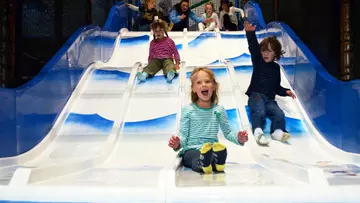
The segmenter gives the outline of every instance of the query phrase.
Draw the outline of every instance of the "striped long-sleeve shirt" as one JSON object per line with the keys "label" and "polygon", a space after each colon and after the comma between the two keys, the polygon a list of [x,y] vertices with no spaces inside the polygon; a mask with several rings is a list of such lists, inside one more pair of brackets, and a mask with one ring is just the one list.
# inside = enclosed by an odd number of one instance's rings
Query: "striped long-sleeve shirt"
{"label": "striped long-sleeve shirt", "polygon": [[172,39],[168,37],[164,37],[164,38],[158,41],[154,40],[151,41],[150,44],[149,52],[148,61],[150,63],[152,59],[171,59],[173,54],[176,60],[180,61],[180,56],[177,49],[175,44],[173,40]]}
{"label": "striped long-sleeve shirt", "polygon": [[199,150],[202,146],[204,144],[208,142],[213,143],[218,141],[218,137],[219,127],[223,133],[224,137],[235,144],[240,145],[238,139],[237,132],[233,132],[228,122],[228,119],[225,108],[223,106],[214,104],[212,108],[206,109],[201,108],[195,103],[193,103],[183,107],[181,112],[180,127],[179,138],[180,136],[180,147],[174,151],[181,149],[179,155],[181,156],[186,150],[191,149],[195,149]]}
{"label": "striped long-sleeve shirt", "polygon": [[269,63],[265,62],[261,54],[261,51],[256,37],[255,32],[246,32],[246,34],[249,46],[249,50],[251,54],[251,57],[253,65],[253,71],[251,80],[250,85],[246,93],[249,97],[253,91],[254,92],[261,93],[267,95],[269,98],[274,99],[276,94],[280,96],[287,96],[286,91],[289,90],[281,86],[280,66],[276,63],[274,61]]}

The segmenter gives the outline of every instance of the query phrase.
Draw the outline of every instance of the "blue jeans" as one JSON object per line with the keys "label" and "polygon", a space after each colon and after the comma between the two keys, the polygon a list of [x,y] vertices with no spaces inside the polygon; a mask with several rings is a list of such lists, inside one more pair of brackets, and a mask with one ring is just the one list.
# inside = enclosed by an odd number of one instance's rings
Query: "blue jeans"
{"label": "blue jeans", "polygon": [[249,108],[250,108],[252,127],[253,131],[257,128],[261,128],[263,131],[265,126],[266,120],[266,116],[267,118],[268,116],[271,121],[271,132],[272,134],[275,130],[280,129],[286,132],[285,125],[285,115],[278,105],[276,101],[270,98],[264,94],[253,92],[250,96],[248,102]]}

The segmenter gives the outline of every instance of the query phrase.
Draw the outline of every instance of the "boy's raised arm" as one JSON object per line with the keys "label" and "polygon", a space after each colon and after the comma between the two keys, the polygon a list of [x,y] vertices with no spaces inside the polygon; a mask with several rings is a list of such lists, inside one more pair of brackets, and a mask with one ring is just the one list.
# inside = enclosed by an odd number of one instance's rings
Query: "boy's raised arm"
{"label": "boy's raised arm", "polygon": [[256,35],[255,31],[257,27],[250,24],[247,22],[244,23],[246,33],[247,41],[248,41],[249,49],[253,63],[257,63],[260,59],[261,61],[261,56],[259,44]]}

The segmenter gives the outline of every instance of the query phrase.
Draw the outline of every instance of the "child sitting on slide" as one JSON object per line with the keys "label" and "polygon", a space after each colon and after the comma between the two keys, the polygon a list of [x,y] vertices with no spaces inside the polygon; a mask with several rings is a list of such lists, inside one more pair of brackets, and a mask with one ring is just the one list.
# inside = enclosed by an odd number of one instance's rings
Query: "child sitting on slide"
{"label": "child sitting on slide", "polygon": [[172,136],[169,141],[168,145],[176,151],[182,149],[179,154],[183,158],[182,163],[185,167],[192,168],[193,171],[202,173],[223,172],[225,169],[225,164],[227,156],[226,146],[218,142],[218,132],[220,127],[226,139],[238,145],[242,145],[248,141],[248,136],[246,131],[234,132],[231,130],[225,108],[218,104],[218,84],[212,71],[207,68],[197,68],[192,73],[190,77],[191,83],[191,97],[192,103],[182,108],[180,124],[180,131],[178,136]]}
{"label": "child sitting on slide", "polygon": [[[177,76],[176,69],[179,69],[180,61],[180,56],[174,42],[168,35],[166,31],[167,27],[165,22],[160,19],[154,21],[151,25],[151,29],[153,30],[154,35],[154,39],[151,41],[148,59],[148,64],[143,70],[143,72],[138,72],[136,75],[140,81],[145,82],[147,78],[152,77],[159,71],[162,69],[165,77],[169,83],[172,81],[175,76]],[[175,67],[172,56],[174,55],[176,63]]]}
{"label": "child sitting on slide", "polygon": [[278,141],[285,142],[290,138],[290,134],[286,132],[285,125],[285,116],[275,100],[275,95],[284,96],[290,96],[295,99],[296,97],[294,93],[289,89],[282,87],[280,83],[281,81],[280,68],[279,64],[275,63],[275,60],[279,60],[283,53],[281,43],[274,37],[270,37],[266,38],[259,44],[255,33],[256,27],[245,21],[245,29],[253,66],[253,71],[250,85],[246,93],[249,97],[248,104],[251,114],[252,129],[256,140],[259,145],[268,145],[269,143],[268,139],[264,136],[263,130],[265,126],[266,117],[268,116],[271,121],[271,138]]}

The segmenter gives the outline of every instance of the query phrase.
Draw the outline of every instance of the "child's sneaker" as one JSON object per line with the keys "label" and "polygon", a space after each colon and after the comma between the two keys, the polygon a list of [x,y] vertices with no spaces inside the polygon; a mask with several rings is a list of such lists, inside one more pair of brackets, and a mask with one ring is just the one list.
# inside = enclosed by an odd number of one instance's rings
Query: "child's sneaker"
{"label": "child's sneaker", "polygon": [[263,133],[260,134],[256,135],[255,136],[256,142],[260,145],[268,145],[269,143],[268,139],[265,137]]}
{"label": "child's sneaker", "polygon": [[205,174],[206,173],[212,173],[212,167],[213,153],[211,144],[208,142],[203,145],[200,150],[200,161],[202,168]]}
{"label": "child's sneaker", "polygon": [[272,139],[282,142],[287,142],[291,137],[289,133],[285,132],[284,132],[281,130],[275,130],[275,131],[271,136]]}
{"label": "child's sneaker", "polygon": [[140,81],[145,82],[147,78],[147,73],[143,72],[137,72],[136,77],[137,75],[137,77]]}
{"label": "child's sneaker", "polygon": [[262,129],[260,128],[256,128],[254,131],[254,135],[255,139],[259,146],[260,145],[268,145],[269,143],[268,139],[264,136],[264,133]]}
{"label": "child's sneaker", "polygon": [[284,132],[283,135],[281,142],[282,141],[283,142],[287,142],[291,137],[292,136],[288,133]]}
{"label": "child's sneaker", "polygon": [[214,155],[213,161],[215,168],[217,172],[223,172],[225,169],[225,164],[227,156],[227,151],[226,146],[220,143],[216,142],[213,145],[213,157]]}
{"label": "child's sneaker", "polygon": [[173,79],[175,76],[176,72],[174,70],[170,70],[167,74],[166,76],[168,84],[169,83],[173,80]]}

